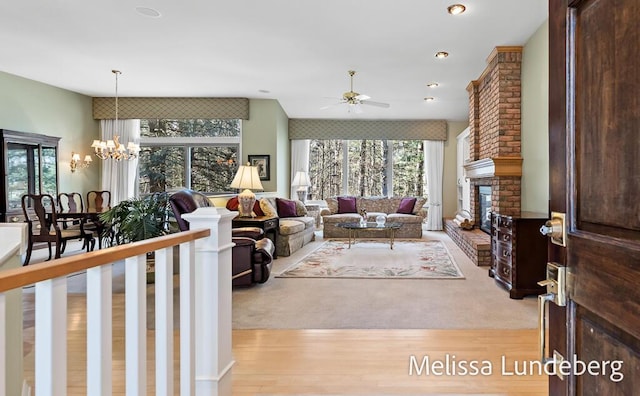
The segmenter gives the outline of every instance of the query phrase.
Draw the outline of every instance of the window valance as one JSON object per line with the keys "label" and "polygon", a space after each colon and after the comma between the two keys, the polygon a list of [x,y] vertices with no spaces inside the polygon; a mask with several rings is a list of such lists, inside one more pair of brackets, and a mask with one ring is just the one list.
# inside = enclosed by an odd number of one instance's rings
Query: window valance
{"label": "window valance", "polygon": [[347,120],[325,119],[289,119],[289,139],[345,139],[349,140],[360,139],[420,140],[447,140],[447,122],[443,120]]}
{"label": "window valance", "polygon": [[[168,118],[185,119],[200,118],[223,119],[249,119],[249,99],[245,98],[174,98],[144,97],[118,97],[118,118],[125,119]],[[115,114],[115,99],[107,97],[93,97],[93,119],[113,119]]]}

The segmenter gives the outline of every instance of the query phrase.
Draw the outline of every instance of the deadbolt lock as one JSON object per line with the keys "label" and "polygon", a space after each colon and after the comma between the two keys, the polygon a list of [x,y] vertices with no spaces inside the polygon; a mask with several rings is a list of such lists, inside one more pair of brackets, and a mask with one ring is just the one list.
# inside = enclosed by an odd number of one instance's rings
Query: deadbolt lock
{"label": "deadbolt lock", "polygon": [[544,225],[540,229],[541,234],[550,237],[552,243],[562,246],[566,246],[566,228],[565,213],[553,212],[551,214],[551,219],[546,221]]}

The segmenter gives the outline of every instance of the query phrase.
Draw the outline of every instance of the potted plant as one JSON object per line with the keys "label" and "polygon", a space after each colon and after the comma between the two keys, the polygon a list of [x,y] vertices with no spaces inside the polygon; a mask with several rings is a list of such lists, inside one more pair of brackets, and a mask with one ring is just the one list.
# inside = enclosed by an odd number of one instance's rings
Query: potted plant
{"label": "potted plant", "polygon": [[[140,198],[131,198],[121,202],[99,216],[101,221],[105,224],[105,233],[101,236],[111,241],[112,245],[119,245],[169,234],[169,206],[167,193],[154,193]],[[154,262],[153,251],[147,255],[147,281],[151,283],[154,279]]]}

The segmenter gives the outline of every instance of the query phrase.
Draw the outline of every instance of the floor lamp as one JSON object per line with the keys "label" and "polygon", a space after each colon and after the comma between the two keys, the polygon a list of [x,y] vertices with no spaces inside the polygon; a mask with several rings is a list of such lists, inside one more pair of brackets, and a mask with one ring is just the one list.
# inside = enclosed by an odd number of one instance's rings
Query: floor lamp
{"label": "floor lamp", "polygon": [[294,177],[292,184],[293,187],[298,187],[297,192],[298,197],[300,201],[305,202],[307,193],[307,189],[311,184],[307,172],[301,171],[297,171]]}
{"label": "floor lamp", "polygon": [[248,162],[247,165],[241,165],[230,185],[231,188],[244,189],[238,196],[239,210],[239,217],[256,217],[253,209],[256,199],[256,195],[250,190],[264,190],[260,180],[257,168],[256,166],[250,166]]}

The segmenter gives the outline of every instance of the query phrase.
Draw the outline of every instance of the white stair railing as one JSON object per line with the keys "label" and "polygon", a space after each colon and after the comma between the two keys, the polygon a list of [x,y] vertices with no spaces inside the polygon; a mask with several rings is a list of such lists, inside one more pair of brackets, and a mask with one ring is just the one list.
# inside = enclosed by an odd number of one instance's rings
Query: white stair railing
{"label": "white stair railing", "polygon": [[[128,396],[147,395],[146,253],[155,251],[155,395],[174,395],[173,256],[173,247],[180,245],[180,365],[180,396],[231,395],[231,369],[233,362],[231,347],[231,221],[235,214],[220,208],[202,208],[185,216],[193,230],[15,269],[0,271],[0,394],[13,394],[14,381],[22,386],[22,377],[9,381],[6,374],[15,351],[8,352],[7,345],[13,341],[7,338],[7,294],[35,283],[35,395],[67,395],[67,275],[87,270],[87,384],[86,395],[112,395],[112,263],[125,260],[125,391]],[[7,256],[0,251],[0,264]],[[8,255],[15,256],[15,248]]]}

